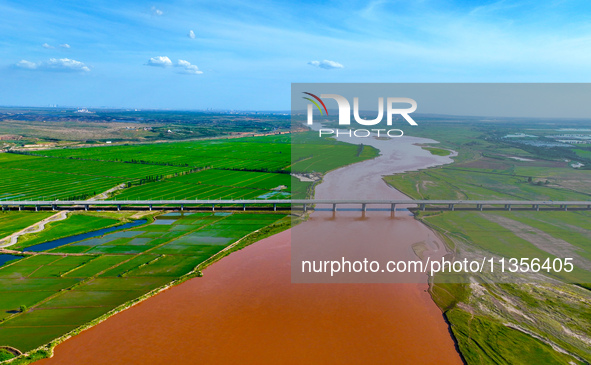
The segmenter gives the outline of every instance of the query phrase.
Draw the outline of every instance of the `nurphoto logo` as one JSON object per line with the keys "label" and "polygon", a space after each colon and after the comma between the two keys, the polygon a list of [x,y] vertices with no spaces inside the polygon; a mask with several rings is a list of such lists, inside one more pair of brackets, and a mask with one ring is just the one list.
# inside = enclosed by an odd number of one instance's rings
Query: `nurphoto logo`
{"label": "nurphoto logo", "polygon": [[[312,103],[307,105],[307,125],[313,125],[313,117],[314,105],[318,109],[321,115],[328,114],[328,110],[322,99],[325,98],[333,99],[338,103],[339,126],[347,126],[351,125],[351,109],[349,101],[343,96],[336,94],[321,94],[320,97],[314,94],[307,92],[302,92],[308,96],[302,97]],[[386,97],[386,104],[387,126],[391,126],[393,122],[393,115],[400,115],[412,126],[418,125],[409,114],[413,112],[417,109],[417,102],[413,99],[402,97]],[[389,137],[400,137],[404,134],[402,130],[398,129],[349,129],[343,130],[339,129],[321,128],[319,131],[319,136],[328,135],[346,135],[350,137],[356,137],[365,138],[371,136],[373,131],[379,138],[383,133]],[[360,116],[359,105],[359,97],[353,97],[353,117],[358,124],[365,126],[375,126],[382,122],[384,114],[384,97],[378,97],[378,116],[374,119],[364,119]],[[409,108],[395,108],[394,104],[410,104]]]}

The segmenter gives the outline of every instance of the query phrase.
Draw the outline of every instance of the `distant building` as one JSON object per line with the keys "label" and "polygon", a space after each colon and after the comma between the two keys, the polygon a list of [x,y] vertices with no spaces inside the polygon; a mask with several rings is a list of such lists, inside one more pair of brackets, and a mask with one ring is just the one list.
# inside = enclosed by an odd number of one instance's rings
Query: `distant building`
{"label": "distant building", "polygon": [[530,135],[522,133],[517,133],[515,134],[509,134],[503,137],[504,138],[536,138],[538,137],[534,135]]}
{"label": "distant building", "polygon": [[585,144],[589,142],[585,140],[577,140],[569,139],[567,140],[557,140],[557,142],[559,142],[569,144]]}

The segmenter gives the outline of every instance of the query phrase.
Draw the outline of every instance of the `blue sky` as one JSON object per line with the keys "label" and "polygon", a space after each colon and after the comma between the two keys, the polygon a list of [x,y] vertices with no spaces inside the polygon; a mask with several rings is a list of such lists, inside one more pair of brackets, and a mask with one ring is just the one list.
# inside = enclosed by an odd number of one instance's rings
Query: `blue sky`
{"label": "blue sky", "polygon": [[0,1],[0,105],[45,106],[52,104],[86,107],[102,107],[193,109],[285,110],[290,108],[290,82],[591,82],[591,3],[587,0],[533,1],[482,1],[438,0],[406,1],[184,1],[152,2],[122,0],[116,1]]}

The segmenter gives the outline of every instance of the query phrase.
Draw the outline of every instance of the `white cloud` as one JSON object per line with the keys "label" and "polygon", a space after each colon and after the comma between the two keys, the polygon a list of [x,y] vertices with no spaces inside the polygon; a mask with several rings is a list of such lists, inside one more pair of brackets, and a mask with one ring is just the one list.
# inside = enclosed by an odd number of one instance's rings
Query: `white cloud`
{"label": "white cloud", "polygon": [[199,70],[197,66],[193,65],[189,62],[185,60],[178,60],[177,64],[175,66],[183,69],[179,73],[195,75],[202,74],[203,72]]}
{"label": "white cloud", "polygon": [[149,59],[147,64],[145,64],[149,66],[162,67],[167,67],[172,66],[172,61],[166,56],[159,56],[157,57],[153,57]]}
{"label": "white cloud", "polygon": [[68,44],[66,43],[64,44],[60,44],[59,47],[67,49],[71,48],[72,47]]}
{"label": "white cloud", "polygon": [[152,6],[151,9],[153,15],[159,16],[163,15],[163,11],[159,9],[158,9],[154,6]]}
{"label": "white cloud", "polygon": [[35,69],[37,68],[37,64],[36,63],[25,60],[22,60],[17,63],[14,65],[18,68],[27,69]]}
{"label": "white cloud", "polygon": [[165,56],[157,56],[159,57],[154,57],[149,60],[146,65],[150,66],[167,68],[166,67],[174,66],[179,69],[178,73],[196,75],[204,73],[198,69],[198,67],[185,60],[180,60],[175,64],[173,64],[169,57]]}
{"label": "white cloud", "polygon": [[187,36],[192,39],[195,39],[196,37],[196,36],[193,30],[190,30]]}
{"label": "white cloud", "polygon": [[307,64],[317,67],[325,69],[334,69],[343,68],[345,67],[341,64],[337,62],[328,60],[325,60],[321,61],[311,61]]}
{"label": "white cloud", "polygon": [[82,62],[66,58],[60,59],[52,58],[47,61],[37,62],[39,63],[31,62],[26,60],[22,60],[15,64],[15,67],[22,69],[34,70],[49,71],[79,72],[90,72],[90,68]]}
{"label": "white cloud", "polygon": [[55,47],[48,44],[49,43],[44,43],[42,46],[42,47],[47,49],[51,49],[55,48]]}
{"label": "white cloud", "polygon": [[45,65],[48,69],[60,70],[69,71],[80,71],[89,72],[90,68],[83,63],[78,61],[66,58],[58,59],[53,58],[48,61]]}

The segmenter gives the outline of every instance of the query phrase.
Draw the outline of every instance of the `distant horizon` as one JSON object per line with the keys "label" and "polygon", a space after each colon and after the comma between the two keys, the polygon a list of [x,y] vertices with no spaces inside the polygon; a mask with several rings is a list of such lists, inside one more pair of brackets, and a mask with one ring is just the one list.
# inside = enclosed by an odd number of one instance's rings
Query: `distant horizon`
{"label": "distant horizon", "polygon": [[[107,107],[65,106],[50,107],[46,106],[12,106],[0,105],[0,109],[4,108],[9,109],[13,108],[16,109],[52,109],[56,110],[61,108],[73,110],[84,108],[90,110],[119,111],[136,112],[180,112],[211,113],[230,114],[234,113],[241,114],[274,114],[291,115],[291,111],[273,110],[248,110],[226,109],[161,109],[139,108],[121,108]],[[457,118],[461,119],[472,118],[478,118],[487,119],[480,122],[492,122],[514,120],[533,120],[544,121],[544,120],[556,122],[561,121],[588,122],[591,118],[577,117],[535,117],[513,116],[498,116],[476,115],[466,115],[435,113],[412,113],[418,118],[424,117]],[[375,113],[375,111],[367,110],[361,110],[360,113]],[[328,110],[336,114],[339,110],[329,108]],[[305,114],[306,110],[298,110],[298,114]],[[134,121],[125,121],[129,123]]]}

